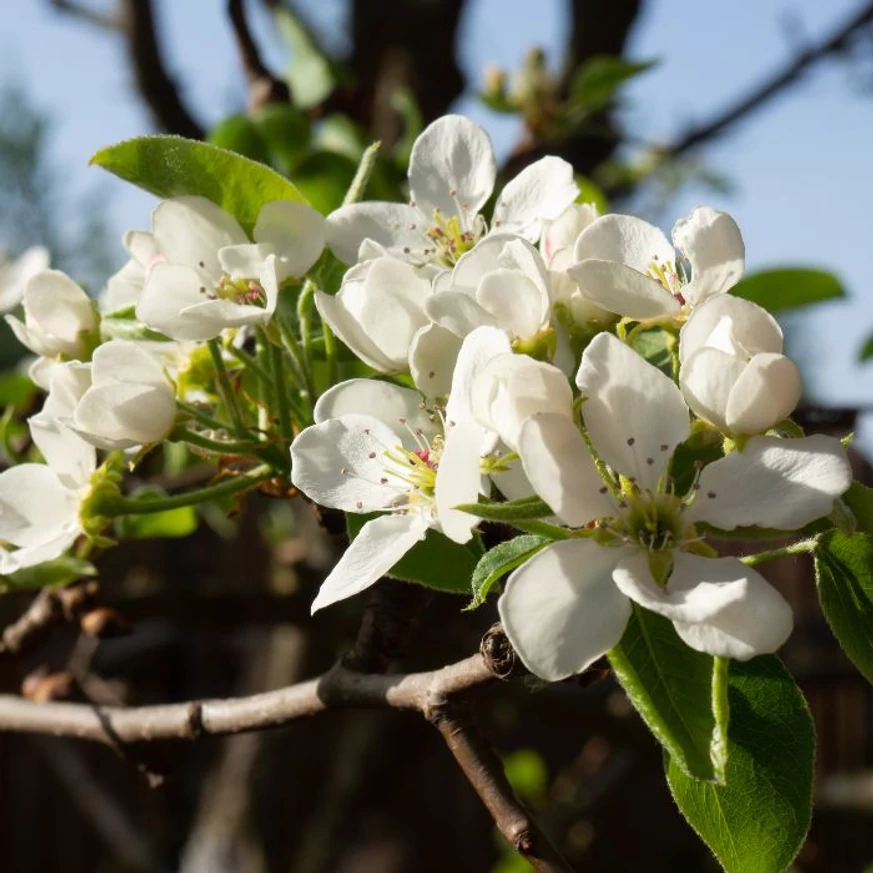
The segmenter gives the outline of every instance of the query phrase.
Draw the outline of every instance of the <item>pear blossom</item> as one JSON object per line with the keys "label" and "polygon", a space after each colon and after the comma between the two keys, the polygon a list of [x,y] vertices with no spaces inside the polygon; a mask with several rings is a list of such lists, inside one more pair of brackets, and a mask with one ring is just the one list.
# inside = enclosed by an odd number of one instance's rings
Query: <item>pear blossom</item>
{"label": "pear blossom", "polygon": [[763,432],[790,415],[799,401],[802,391],[802,380],[799,370],[791,359],[782,354],[783,334],[775,318],[756,304],[730,295],[721,295],[707,301],[694,311],[680,331],[680,385],[685,400],[695,414],[725,432],[733,434],[751,434]]}
{"label": "pear blossom", "polygon": [[28,282],[23,297],[24,321],[11,314],[4,317],[21,343],[37,355],[51,357],[61,355],[71,358],[84,358],[93,346],[98,324],[98,317],[93,304],[84,290],[63,272],[56,270],[44,270],[33,275]]}
{"label": "pear blossom", "polygon": [[614,314],[588,299],[567,271],[576,263],[574,251],[576,241],[582,232],[600,217],[597,207],[591,203],[570,205],[555,221],[545,222],[545,229],[539,245],[540,252],[546,265],[553,306],[558,308],[561,320],[571,331],[588,329],[609,323],[615,318]]}
{"label": "pear blossom", "polygon": [[323,584],[313,604],[312,612],[365,590],[391,569],[431,528],[462,544],[470,539],[478,519],[454,508],[478,499],[484,430],[469,417],[470,385],[495,344],[503,341],[502,333],[485,331],[462,350],[455,373],[455,386],[444,410],[427,406],[420,392],[381,381],[358,379],[341,383],[324,394],[315,405],[315,424],[302,431],[291,444],[292,483],[318,504],[352,513],[387,512],[367,522]]}
{"label": "pear blossom", "polygon": [[50,254],[44,246],[32,246],[17,257],[12,257],[7,251],[0,251],[0,312],[7,312],[13,309],[21,302],[28,282],[37,273],[48,269],[50,264]]}
{"label": "pear blossom", "polygon": [[486,132],[472,121],[460,115],[447,115],[431,123],[416,139],[410,155],[409,174],[410,204],[369,202],[343,206],[327,218],[327,243],[339,259],[348,264],[356,263],[362,242],[369,239],[384,247],[389,254],[418,265],[433,264],[448,268],[490,232],[515,233],[534,243],[539,238],[544,220],[555,219],[579,195],[570,163],[549,155],[530,165],[506,185],[497,199],[489,229],[480,211],[492,193],[496,178],[496,163],[492,144]]}
{"label": "pear blossom", "polygon": [[378,256],[361,262],[346,273],[339,291],[334,296],[320,290],[316,292],[315,303],[321,317],[358,358],[378,371],[388,373],[407,370],[410,346],[416,333],[430,323],[424,307],[432,292],[431,282],[420,270],[405,262],[385,256]]}
{"label": "pear blossom", "polygon": [[[5,575],[52,560],[62,555],[83,532],[80,508],[89,491],[90,478],[96,468],[96,453],[94,448],[61,423],[53,415],[62,401],[58,394],[54,407],[50,404],[28,422],[32,438],[46,460],[46,464],[32,463],[19,464],[0,474],[0,539],[5,545],[0,548],[0,575]],[[88,365],[70,362],[71,381],[75,382]]]}
{"label": "pear blossom", "polygon": [[137,232],[124,238],[132,259],[113,277],[106,294],[106,306],[134,302],[139,320],[175,339],[201,341],[215,337],[225,328],[267,322],[274,312],[279,285],[289,277],[301,277],[312,267],[324,248],[324,221],[321,215],[306,205],[289,201],[275,201],[264,205],[254,226],[252,243],[235,218],[203,197],[180,197],[162,201],[153,212],[151,233]]}
{"label": "pear blossom", "polygon": [[725,293],[739,281],[744,272],[745,248],[739,228],[728,214],[706,207],[698,207],[687,217],[677,222],[673,229],[673,245],[668,241],[660,229],[637,217],[617,214],[605,215],[592,223],[579,235],[574,248],[575,263],[566,271],[578,284],[583,295],[608,311],[640,321],[675,317],[714,296]]}
{"label": "pear blossom", "polygon": [[50,389],[43,412],[93,446],[109,450],[124,449],[153,444],[165,438],[174,426],[176,414],[175,389],[165,374],[161,358],[140,343],[126,340],[112,340],[96,349],[91,364],[67,363],[53,370],[49,383]]}
{"label": "pear blossom", "polygon": [[430,396],[436,396],[449,383],[452,370],[463,339],[479,326],[495,326],[504,330],[515,348],[521,351],[532,350],[552,360],[558,348],[558,338],[551,324],[551,299],[546,268],[537,250],[523,238],[506,234],[492,234],[460,258],[452,271],[441,274],[433,279],[434,291],[424,302],[424,309],[431,323],[417,333],[409,349],[409,367],[417,386]]}
{"label": "pear blossom", "polygon": [[634,604],[670,618],[679,636],[691,647],[709,654],[743,660],[779,648],[793,626],[790,607],[760,574],[734,557],[711,558],[701,555],[695,526],[704,523],[729,531],[740,525],[758,525],[791,531],[827,514],[853,478],[845,451],[838,440],[821,435],[796,440],[753,436],[742,450],[705,466],[692,490],[684,497],[673,492],[667,470],[674,451],[690,434],[689,412],[679,389],[671,380],[611,334],[600,333],[586,349],[575,381],[586,399],[581,410],[592,447],[616,477],[607,481],[601,476],[572,417],[561,411],[533,413],[519,428],[518,447],[524,470],[537,493],[569,527],[596,527],[598,538],[575,537],[544,548],[511,575],[497,606],[507,634],[528,669],[551,681],[582,670],[620,641]]}

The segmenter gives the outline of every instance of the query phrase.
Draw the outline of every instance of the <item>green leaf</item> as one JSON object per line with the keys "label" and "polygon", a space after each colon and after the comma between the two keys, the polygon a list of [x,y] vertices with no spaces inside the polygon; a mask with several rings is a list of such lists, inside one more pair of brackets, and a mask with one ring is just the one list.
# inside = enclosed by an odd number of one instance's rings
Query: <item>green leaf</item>
{"label": "green leaf", "polygon": [[686,775],[676,761],[669,759],[666,767],[669,787],[682,813],[729,873],[779,873],[789,866],[802,845],[810,823],[815,740],[812,721],[805,700],[789,674],[775,656],[762,656],[747,662],[732,662],[728,695],[731,715],[726,784],[721,786],[698,781]]}
{"label": "green leaf", "polygon": [[873,683],[873,584],[873,537],[863,533],[847,535],[837,531],[823,536],[818,542],[814,556],[819,598],[824,615],[844,651],[867,680]]}
{"label": "green leaf", "polygon": [[672,378],[673,366],[672,350],[677,346],[677,339],[672,333],[660,328],[654,328],[649,330],[641,331],[633,340],[632,346],[638,353],[650,363]]}
{"label": "green leaf", "polygon": [[0,372],[0,407],[5,408],[11,406],[18,410],[24,410],[39,392],[38,388],[26,375],[13,371]]}
{"label": "green leaf", "polygon": [[176,136],[160,135],[134,138],[100,150],[89,161],[161,198],[189,195],[203,196],[220,206],[235,217],[247,233],[251,232],[261,208],[267,203],[279,200],[307,202],[296,187],[287,179],[268,167],[226,149]]}
{"label": "green leaf", "polygon": [[512,501],[502,502],[494,502],[483,498],[483,502],[467,504],[460,504],[457,509],[483,519],[508,523],[543,518],[554,514],[550,507],[537,495]]}
{"label": "green leaf", "polygon": [[519,566],[552,541],[548,538],[535,535],[522,535],[497,545],[481,557],[473,573],[471,583],[473,598],[467,609],[473,609],[481,605],[496,582],[501,578]]}
{"label": "green leaf", "polygon": [[294,104],[305,109],[321,103],[334,87],[336,80],[331,62],[320,49],[311,34],[286,6],[277,6],[274,12],[280,33],[289,47],[291,56],[285,72],[285,80],[292,94]]}
{"label": "green leaf", "polygon": [[873,489],[858,482],[853,482],[846,493],[842,496],[842,500],[853,514],[859,531],[873,534]]}
{"label": "green leaf", "polygon": [[358,163],[344,155],[328,151],[318,151],[309,155],[295,166],[294,177],[298,188],[314,208],[325,214],[337,209],[342,203],[347,190],[354,179]]}
{"label": "green leaf", "polygon": [[730,290],[733,295],[752,301],[771,312],[780,312],[843,297],[847,294],[840,280],[830,272],[806,268],[789,268],[762,271],[747,276]]}
{"label": "green leaf", "polygon": [[598,55],[588,59],[576,70],[571,87],[571,99],[574,104],[590,111],[604,107],[610,103],[618,90],[625,82],[654,66],[655,61],[637,62],[629,62],[618,56]]}
{"label": "green leaf", "polygon": [[309,149],[311,137],[311,125],[309,119],[299,108],[286,104],[268,103],[259,110],[253,119],[255,125],[267,147],[271,164],[277,167],[285,173],[291,175],[293,168],[303,157]]}
{"label": "green leaf", "polygon": [[595,184],[591,179],[576,173],[574,177],[580,192],[576,199],[576,203],[582,204],[589,203],[593,203],[601,214],[606,213],[609,209],[609,203],[605,193],[599,185]]}
{"label": "green leaf", "polygon": [[866,361],[873,357],[873,335],[870,335],[863,345],[859,353],[859,361]]}
{"label": "green leaf", "polygon": [[130,539],[181,538],[188,536],[198,528],[198,517],[194,506],[188,506],[149,514],[136,514],[121,516],[116,519],[116,527],[119,537]]}
{"label": "green leaf", "polygon": [[12,574],[0,578],[0,591],[7,591],[33,589],[63,585],[85,577],[96,576],[98,571],[90,562],[77,558],[64,556],[35,566],[22,569]]}
{"label": "green leaf", "polygon": [[670,620],[634,605],[632,617],[619,644],[606,654],[618,679],[649,728],[683,772],[698,779],[719,781],[723,778],[727,707],[712,705],[719,697],[718,684],[722,679],[715,668],[715,659],[691,649],[680,640]]}
{"label": "green leaf", "polygon": [[527,801],[536,801],[544,798],[548,787],[548,770],[542,755],[534,749],[518,749],[502,757],[502,762],[507,779],[517,795]]}
{"label": "green leaf", "polygon": [[[465,545],[455,543],[434,529],[429,529],[424,539],[415,545],[386,575],[405,581],[417,583],[435,590],[458,594],[470,594],[471,578],[476,566],[481,550],[476,539]],[[354,538],[367,521],[377,517],[378,513],[360,514],[346,513],[346,521],[350,540]]]}
{"label": "green leaf", "polygon": [[234,115],[223,119],[208,133],[207,142],[263,163],[269,163],[269,155],[266,144],[260,132],[254,122],[245,115]]}

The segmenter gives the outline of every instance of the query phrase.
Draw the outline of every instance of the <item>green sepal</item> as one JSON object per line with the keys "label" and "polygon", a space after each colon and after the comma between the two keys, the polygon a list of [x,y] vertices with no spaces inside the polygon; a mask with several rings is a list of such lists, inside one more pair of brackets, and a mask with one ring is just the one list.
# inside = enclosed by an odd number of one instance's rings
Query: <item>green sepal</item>
{"label": "green sepal", "polygon": [[473,573],[471,583],[473,598],[465,610],[472,610],[483,604],[494,585],[504,576],[522,564],[552,541],[548,538],[536,535],[525,534],[499,544],[484,554],[477,564]]}

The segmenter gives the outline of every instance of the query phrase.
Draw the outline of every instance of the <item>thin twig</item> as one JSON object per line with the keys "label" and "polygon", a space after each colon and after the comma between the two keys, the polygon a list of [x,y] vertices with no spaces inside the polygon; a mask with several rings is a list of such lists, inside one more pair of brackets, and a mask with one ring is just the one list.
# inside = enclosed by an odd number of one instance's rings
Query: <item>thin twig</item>
{"label": "thin twig", "polygon": [[249,110],[253,112],[271,102],[287,103],[290,99],[290,91],[287,85],[272,74],[263,63],[258,47],[249,29],[242,0],[228,0],[227,11],[232,24],[242,65],[249,88],[248,99]]}
{"label": "thin twig", "polygon": [[708,121],[690,129],[663,151],[664,157],[673,158],[696,146],[721,134],[727,128],[759,108],[786,88],[797,82],[805,71],[819,61],[830,55],[846,48],[854,35],[873,21],[873,3],[867,2],[851,18],[820,43],[809,47],[800,52],[780,71],[763,82]]}
{"label": "thin twig", "polygon": [[431,709],[429,719],[439,731],[456,761],[488,810],[499,830],[514,849],[540,873],[572,873],[572,868],[551,843],[518,799],[507,779],[501,762],[475,723],[466,704],[448,701]]}

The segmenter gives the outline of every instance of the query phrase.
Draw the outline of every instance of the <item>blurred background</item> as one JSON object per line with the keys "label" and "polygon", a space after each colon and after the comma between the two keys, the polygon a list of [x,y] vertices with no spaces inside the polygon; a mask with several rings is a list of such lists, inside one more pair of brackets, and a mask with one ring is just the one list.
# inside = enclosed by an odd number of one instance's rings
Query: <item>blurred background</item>
{"label": "blurred background", "polygon": [[[18,0],[0,5],[0,247],[14,255],[37,243],[96,295],[125,258],[121,233],[148,225],[153,198],[86,164],[98,148],[151,130],[207,139],[274,164],[324,212],[337,206],[363,146],[382,140],[384,154],[368,195],[399,199],[408,147],[424,124],[449,110],[466,113],[489,130],[506,176],[547,152],[568,158],[601,208],[638,213],[666,228],[701,202],[732,212],[744,233],[750,272],[794,268],[828,300],[779,315],[808,385],[804,425],[840,434],[857,429],[857,475],[871,481],[863,450],[872,450],[873,366],[873,266],[873,4],[856,0],[705,3],[684,0],[216,0]],[[267,734],[115,751],[46,738],[0,736],[0,869],[23,873],[122,871],[350,873],[510,873],[528,868],[508,851],[432,728],[411,715],[357,712],[336,714]],[[101,602],[118,610],[131,632],[95,645],[68,626],[19,657],[0,656],[1,688],[39,695],[143,703],[249,693],[287,684],[327,668],[354,640],[364,603],[352,600],[309,620],[312,592],[342,545],[342,535],[317,522],[302,504],[256,497],[234,514],[211,513],[198,526],[116,548],[101,563]],[[662,775],[661,753],[610,679],[589,688],[566,682],[535,693],[500,688],[478,712],[517,789],[580,871],[712,871],[717,866],[672,806]],[[819,733],[817,813],[797,870],[858,873],[873,864],[873,714],[868,688],[840,654],[818,612],[811,574],[799,560],[773,564],[771,576],[795,606],[799,627],[784,655],[811,702]],[[495,617],[492,605],[458,616],[458,600],[442,595],[428,603],[401,669],[432,668],[469,654]],[[197,469],[162,458],[151,472],[171,488],[196,480]],[[11,594],[0,601],[0,627],[22,612],[29,597]],[[5,332],[0,353],[8,364],[20,351]]]}

